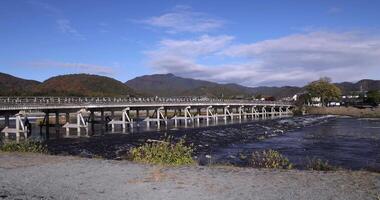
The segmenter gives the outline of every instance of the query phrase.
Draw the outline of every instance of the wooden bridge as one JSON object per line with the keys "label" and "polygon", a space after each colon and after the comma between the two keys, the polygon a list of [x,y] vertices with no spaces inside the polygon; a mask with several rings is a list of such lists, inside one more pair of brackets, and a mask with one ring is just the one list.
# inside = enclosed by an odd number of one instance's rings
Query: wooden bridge
{"label": "wooden bridge", "polygon": [[[174,123],[174,127],[183,122],[185,126],[190,123],[199,123],[204,121],[208,124],[211,121],[218,122],[218,120],[230,121],[236,119],[256,118],[281,117],[291,115],[291,110],[293,106],[290,102],[272,101],[239,100],[214,99],[203,97],[184,97],[162,98],[158,97],[144,98],[91,97],[0,97],[0,116],[4,117],[4,121],[5,127],[2,131],[7,138],[10,134],[15,134],[18,140],[21,136],[27,138],[28,127],[26,123],[31,113],[39,112],[44,114],[44,119],[41,126],[45,126],[45,135],[47,140],[49,137],[50,118],[56,119],[53,125],[58,133],[61,128],[66,128],[66,136],[70,136],[70,129],[76,129],[77,136],[82,136],[83,130],[88,137],[89,123],[93,129],[95,123],[100,123],[106,126],[111,126],[113,132],[116,126],[123,130],[130,128],[139,123],[146,123],[147,128],[154,124],[158,129],[162,126],[168,126],[168,123]],[[11,129],[9,121],[12,115],[15,120],[15,127]],[[60,126],[60,117],[65,117],[64,124]],[[96,115],[101,120],[95,121]],[[74,117],[75,123],[70,122]]]}

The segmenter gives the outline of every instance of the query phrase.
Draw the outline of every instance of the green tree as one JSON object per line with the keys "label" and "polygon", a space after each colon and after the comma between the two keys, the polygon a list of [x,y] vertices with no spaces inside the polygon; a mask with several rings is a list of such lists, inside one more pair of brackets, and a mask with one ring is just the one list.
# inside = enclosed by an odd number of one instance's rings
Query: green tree
{"label": "green tree", "polygon": [[372,91],[368,91],[367,94],[366,102],[369,104],[376,106],[378,106],[378,105],[380,102],[380,92],[376,90],[370,90]]}
{"label": "green tree", "polygon": [[341,91],[338,87],[331,83],[331,79],[327,77],[325,77],[310,83],[306,86],[306,89],[311,97],[319,97],[321,100],[322,106],[323,106],[327,105],[328,101],[335,100],[339,99],[341,95]]}

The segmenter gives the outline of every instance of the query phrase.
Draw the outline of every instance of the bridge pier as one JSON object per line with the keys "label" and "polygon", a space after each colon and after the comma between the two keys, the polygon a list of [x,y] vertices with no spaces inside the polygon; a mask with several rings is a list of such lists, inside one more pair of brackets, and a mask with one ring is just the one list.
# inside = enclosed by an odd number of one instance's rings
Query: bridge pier
{"label": "bridge pier", "polygon": [[59,112],[55,112],[55,123],[56,133],[56,137],[59,138],[60,136],[60,129],[59,116]]}
{"label": "bridge pier", "polygon": [[90,110],[89,123],[91,123],[91,134],[94,135],[95,129],[95,114],[94,110]]}
{"label": "bridge pier", "polygon": [[262,112],[261,115],[262,113],[262,118],[265,119],[267,118],[267,115],[266,106],[263,106],[262,108]]}
{"label": "bridge pier", "polygon": [[49,125],[50,127],[49,117],[50,119],[49,112],[45,112],[45,121],[46,125],[45,130],[45,136],[46,140],[49,140],[50,136],[49,129],[50,128]]}
{"label": "bridge pier", "polygon": [[70,113],[66,112],[65,115],[65,122],[68,123],[70,122]]}
{"label": "bridge pier", "polygon": [[66,122],[66,124],[62,127],[66,129],[66,137],[69,137],[70,135],[70,129],[76,129],[77,131],[77,136],[80,137],[81,135],[81,128],[85,128],[86,134],[87,137],[88,135],[88,124],[84,119],[82,113],[83,112],[85,112],[85,110],[84,109],[77,111],[76,116],[77,116],[76,123],[77,124],[72,124],[68,122]]}
{"label": "bridge pier", "polygon": [[123,132],[125,132],[127,124],[129,124],[132,129],[133,127],[133,120],[130,116],[130,108],[128,107],[122,110],[122,120],[120,121],[116,120],[113,118],[111,118],[113,119],[106,124],[111,125],[111,131],[114,132],[115,130],[115,125],[121,125]]}
{"label": "bridge pier", "polygon": [[[8,117],[8,121],[5,123],[8,124],[1,132],[3,132],[6,139],[10,138],[9,137],[9,133],[14,133],[16,137],[16,141],[19,142],[20,138],[20,133],[23,133],[24,138],[27,139],[27,137],[28,127],[24,125],[24,124],[21,118],[21,114],[16,114],[15,117],[15,128],[10,128],[9,125],[9,114]],[[25,115],[24,119],[27,120],[26,116]]]}

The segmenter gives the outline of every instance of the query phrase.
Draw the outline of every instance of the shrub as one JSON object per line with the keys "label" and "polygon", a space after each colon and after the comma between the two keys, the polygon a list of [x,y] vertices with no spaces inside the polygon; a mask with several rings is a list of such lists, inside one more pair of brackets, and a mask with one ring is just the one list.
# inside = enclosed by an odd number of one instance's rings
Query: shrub
{"label": "shrub", "polygon": [[192,157],[193,150],[191,146],[185,146],[185,141],[182,139],[178,142],[174,144],[171,143],[170,139],[163,141],[154,141],[150,143],[147,143],[139,147],[132,148],[129,152],[129,159],[139,162],[152,164],[173,165],[171,166],[186,165],[192,164],[195,162]]}
{"label": "shrub", "polygon": [[289,160],[278,152],[270,149],[271,150],[265,151],[257,151],[252,153],[252,156],[249,162],[250,166],[257,168],[266,168],[285,169],[290,169],[293,167]]}
{"label": "shrub", "polygon": [[0,147],[0,151],[9,152],[22,152],[41,153],[46,153],[48,152],[46,146],[40,143],[41,142],[31,141],[24,141],[22,142],[18,142],[20,143],[14,142],[5,143],[1,146]]}
{"label": "shrub", "polygon": [[320,159],[314,158],[312,159],[308,159],[307,168],[307,169],[312,170],[323,171],[327,171],[336,170],[336,168],[328,163],[328,161],[324,161]]}

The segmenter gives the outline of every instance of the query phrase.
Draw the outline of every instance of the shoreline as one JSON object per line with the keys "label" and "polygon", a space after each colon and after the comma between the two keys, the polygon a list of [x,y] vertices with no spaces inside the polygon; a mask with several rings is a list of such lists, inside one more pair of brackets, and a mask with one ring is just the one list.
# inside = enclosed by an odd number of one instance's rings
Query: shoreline
{"label": "shoreline", "polygon": [[354,107],[307,107],[306,109],[306,113],[310,115],[329,115],[348,116],[362,118],[380,118],[380,107],[374,108],[365,108],[361,109]]}

